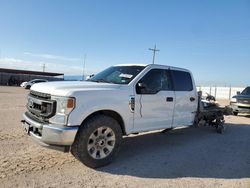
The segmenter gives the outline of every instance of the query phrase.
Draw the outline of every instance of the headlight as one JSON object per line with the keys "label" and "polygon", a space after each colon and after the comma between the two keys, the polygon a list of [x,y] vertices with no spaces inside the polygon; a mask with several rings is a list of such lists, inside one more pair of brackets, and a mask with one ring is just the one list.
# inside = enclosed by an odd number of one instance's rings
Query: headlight
{"label": "headlight", "polygon": [[237,101],[237,99],[233,97],[233,98],[230,99],[231,104],[232,103],[236,103]]}
{"label": "headlight", "polygon": [[75,105],[75,98],[71,97],[64,97],[52,96],[51,99],[56,101],[56,112],[55,116],[54,116],[50,119],[50,123],[58,124],[62,125],[66,125],[67,124],[68,116],[73,109],[74,109]]}
{"label": "headlight", "polygon": [[56,112],[56,113],[68,115],[74,108],[75,106],[75,98],[69,97],[53,97],[52,95],[52,100],[56,100],[57,105]]}

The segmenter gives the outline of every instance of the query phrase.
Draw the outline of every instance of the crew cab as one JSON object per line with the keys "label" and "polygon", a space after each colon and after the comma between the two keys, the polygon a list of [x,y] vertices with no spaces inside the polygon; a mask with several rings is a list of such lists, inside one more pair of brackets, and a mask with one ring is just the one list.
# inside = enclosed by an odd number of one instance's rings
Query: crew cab
{"label": "crew cab", "polygon": [[150,64],[148,65],[115,65],[95,75],[86,81],[49,82],[36,84],[32,86],[30,92],[27,97],[27,110],[23,115],[22,125],[30,137],[41,145],[47,147],[71,152],[76,158],[86,165],[93,168],[103,166],[111,162],[116,155],[121,145],[122,137],[129,134],[155,130],[168,129],[184,126],[188,126],[193,125],[198,104],[196,88],[191,72],[185,69],[162,65]]}

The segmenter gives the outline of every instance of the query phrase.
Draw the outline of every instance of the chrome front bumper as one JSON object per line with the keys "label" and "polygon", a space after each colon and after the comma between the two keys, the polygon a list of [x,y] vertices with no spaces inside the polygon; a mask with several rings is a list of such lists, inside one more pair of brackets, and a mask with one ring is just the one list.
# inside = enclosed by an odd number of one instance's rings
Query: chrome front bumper
{"label": "chrome front bumper", "polygon": [[231,103],[230,106],[233,110],[234,112],[243,113],[250,113],[250,105],[249,104],[235,103]]}
{"label": "chrome front bumper", "polygon": [[43,146],[46,147],[53,148],[51,149],[64,150],[65,152],[65,148],[71,146],[74,141],[77,132],[79,127],[78,126],[70,127],[63,126],[59,127],[55,125],[51,124],[42,124],[35,121],[31,119],[24,113],[23,116],[22,125],[25,131],[34,141]]}

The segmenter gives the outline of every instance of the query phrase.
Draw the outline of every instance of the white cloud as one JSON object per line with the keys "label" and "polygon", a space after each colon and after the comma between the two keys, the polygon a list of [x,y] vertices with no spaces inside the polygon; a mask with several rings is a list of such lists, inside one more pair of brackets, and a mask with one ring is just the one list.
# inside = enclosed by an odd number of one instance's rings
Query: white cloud
{"label": "white cloud", "polygon": [[[63,73],[67,75],[81,75],[83,70],[84,69],[80,66],[77,66],[67,65],[55,63],[49,63],[41,61],[38,62],[22,60],[23,59],[7,58],[4,58],[0,59],[0,66],[1,68],[18,69],[23,70],[42,71],[43,69],[43,64],[45,64],[45,71],[48,72],[52,72]],[[97,72],[96,70],[86,69],[85,72],[85,74],[92,74]]]}
{"label": "white cloud", "polygon": [[75,62],[79,62],[83,60],[79,58],[74,58],[62,56],[50,54],[38,54],[29,52],[25,52],[22,54],[34,57],[43,58],[43,59],[56,60],[66,61]]}

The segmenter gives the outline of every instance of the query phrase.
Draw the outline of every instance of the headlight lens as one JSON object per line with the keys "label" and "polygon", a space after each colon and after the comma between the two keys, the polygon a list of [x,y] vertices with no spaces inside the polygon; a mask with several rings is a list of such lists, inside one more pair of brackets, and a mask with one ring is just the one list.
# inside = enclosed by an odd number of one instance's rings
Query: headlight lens
{"label": "headlight lens", "polygon": [[233,97],[233,98],[230,99],[231,104],[232,103],[236,103],[237,101],[237,99]]}
{"label": "headlight lens", "polygon": [[75,98],[71,97],[64,97],[52,96],[51,99],[56,101],[56,112],[55,116],[54,116],[50,119],[50,123],[58,124],[62,125],[66,125],[67,124],[68,116],[70,113],[75,107]]}
{"label": "headlight lens", "polygon": [[68,115],[74,108],[75,106],[75,99],[71,97],[67,98],[69,97],[53,97],[53,100],[56,100],[57,104],[56,113]]}

